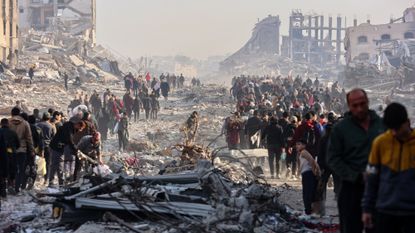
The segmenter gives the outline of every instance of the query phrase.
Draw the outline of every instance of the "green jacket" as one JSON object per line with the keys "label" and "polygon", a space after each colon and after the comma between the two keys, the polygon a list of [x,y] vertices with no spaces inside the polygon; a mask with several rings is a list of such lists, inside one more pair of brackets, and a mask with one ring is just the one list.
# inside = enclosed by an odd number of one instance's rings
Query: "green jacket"
{"label": "green jacket", "polygon": [[372,143],[374,139],[385,131],[385,128],[381,119],[374,111],[370,111],[370,121],[369,130],[366,132],[351,115],[350,113],[347,113],[344,119],[335,125],[332,131],[329,142],[327,154],[327,164],[333,171],[336,174],[343,180],[353,182],[357,182],[360,174],[362,174],[365,170],[367,165]]}

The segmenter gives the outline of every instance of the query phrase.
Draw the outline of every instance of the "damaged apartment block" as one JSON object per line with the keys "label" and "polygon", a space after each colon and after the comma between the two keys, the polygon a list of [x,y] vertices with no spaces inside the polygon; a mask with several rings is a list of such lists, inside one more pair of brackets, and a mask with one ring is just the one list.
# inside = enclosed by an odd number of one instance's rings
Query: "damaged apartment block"
{"label": "damaged apartment block", "polygon": [[11,66],[13,69],[17,62],[18,48],[18,35],[19,31],[18,22],[18,13],[17,0],[6,0],[8,1],[2,0],[4,1],[0,1],[0,16],[2,20],[0,24],[0,34],[1,32],[0,41],[0,61],[5,64]]}
{"label": "damaged apartment block", "polygon": [[59,29],[74,36],[82,36],[92,47],[96,42],[96,0],[21,0],[19,3],[20,18],[19,23],[22,30],[28,30],[32,28],[36,30],[57,30]]}

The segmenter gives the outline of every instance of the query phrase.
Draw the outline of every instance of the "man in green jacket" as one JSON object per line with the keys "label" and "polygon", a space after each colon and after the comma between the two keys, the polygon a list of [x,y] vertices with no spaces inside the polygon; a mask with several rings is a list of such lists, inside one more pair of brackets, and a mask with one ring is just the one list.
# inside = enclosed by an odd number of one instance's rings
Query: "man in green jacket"
{"label": "man in green jacket", "polygon": [[349,112],[345,114],[345,118],[334,126],[329,142],[327,161],[328,165],[341,180],[341,185],[338,199],[338,203],[341,231],[343,233],[361,233],[363,230],[361,202],[364,191],[364,184],[363,175],[367,165],[372,142],[377,136],[384,132],[384,127],[381,118],[373,111],[369,110],[369,102],[367,94],[363,89],[354,89],[347,94],[347,101]]}

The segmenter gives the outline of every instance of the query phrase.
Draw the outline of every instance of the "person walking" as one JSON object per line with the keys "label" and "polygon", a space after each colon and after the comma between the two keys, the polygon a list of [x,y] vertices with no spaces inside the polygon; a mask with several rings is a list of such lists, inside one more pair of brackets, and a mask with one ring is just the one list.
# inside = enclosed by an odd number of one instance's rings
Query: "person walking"
{"label": "person walking", "polygon": [[271,178],[274,179],[274,175],[275,173],[278,180],[280,177],[280,168],[279,164],[281,157],[282,152],[285,145],[283,131],[282,126],[278,125],[278,121],[276,117],[272,117],[270,120],[270,124],[266,127],[261,137],[267,141],[268,156]]}
{"label": "person walking", "polygon": [[121,113],[121,116],[118,127],[118,131],[119,149],[120,150],[126,151],[128,143],[129,134],[128,129],[128,118],[126,114],[125,113]]}
{"label": "person walking", "polygon": [[362,218],[365,228],[374,229],[380,233],[388,233],[392,232],[409,233],[415,232],[415,180],[414,176],[415,166],[415,131],[412,129],[406,108],[402,105],[398,103],[392,103],[385,108],[383,122],[388,130],[375,139],[372,146],[366,171],[367,181],[363,198],[362,205],[363,211]]}
{"label": "person walking", "polygon": [[338,205],[341,233],[360,233],[365,229],[361,220],[362,212],[361,203],[364,190],[364,184],[363,175],[367,165],[372,142],[379,135],[384,132],[384,127],[381,118],[373,111],[369,109],[369,100],[366,92],[362,89],[353,89],[347,95],[347,100],[349,111],[345,114],[345,118],[339,122],[333,127],[329,142],[327,154],[327,164],[336,175],[338,175],[341,182],[341,186],[338,198]]}
{"label": "person walking", "polygon": [[320,175],[320,169],[316,161],[308,151],[306,150],[307,142],[305,139],[300,139],[296,144],[296,148],[299,153],[300,166],[300,170],[302,179],[302,184],[303,200],[305,211],[305,215],[309,216],[313,213],[312,205],[315,200],[315,196],[317,184],[317,179]]}
{"label": "person walking", "polygon": [[10,124],[10,129],[14,131],[18,135],[20,147],[16,151],[16,165],[15,169],[16,173],[15,188],[15,192],[18,193],[24,188],[23,185],[25,177],[25,169],[26,161],[28,156],[34,156],[34,149],[33,144],[32,135],[29,123],[22,118],[20,109],[15,107],[11,112],[11,119],[9,120]]}

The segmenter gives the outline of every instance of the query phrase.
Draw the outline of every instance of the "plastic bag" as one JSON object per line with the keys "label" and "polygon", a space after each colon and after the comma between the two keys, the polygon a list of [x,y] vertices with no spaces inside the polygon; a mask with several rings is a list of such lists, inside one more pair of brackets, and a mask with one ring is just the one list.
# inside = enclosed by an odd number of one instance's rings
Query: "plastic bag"
{"label": "plastic bag", "polygon": [[46,163],[45,158],[37,156],[36,157],[37,173],[37,175],[41,176],[45,176],[46,174]]}
{"label": "plastic bag", "polygon": [[281,155],[281,160],[284,161],[286,160],[286,157],[287,155],[285,151],[283,151]]}
{"label": "plastic bag", "polygon": [[115,125],[115,126],[113,130],[114,133],[118,132],[119,124],[119,123],[118,121]]}
{"label": "plastic bag", "polygon": [[93,172],[98,175],[104,177],[112,173],[113,173],[111,169],[106,165],[101,165],[97,166],[93,168]]}

